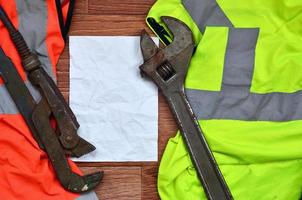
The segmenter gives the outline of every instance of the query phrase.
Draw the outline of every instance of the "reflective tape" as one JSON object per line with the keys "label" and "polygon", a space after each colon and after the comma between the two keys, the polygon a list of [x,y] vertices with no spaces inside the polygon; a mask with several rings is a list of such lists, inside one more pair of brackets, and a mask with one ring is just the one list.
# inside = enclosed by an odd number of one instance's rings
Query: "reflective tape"
{"label": "reflective tape", "polygon": [[53,73],[52,66],[48,53],[46,41],[47,31],[47,23],[48,15],[47,2],[44,0],[16,0],[17,9],[19,25],[18,29],[24,38],[29,48],[37,54],[44,68],[49,75],[54,79],[56,78]]}
{"label": "reflective tape", "polygon": [[[19,112],[15,104],[7,90],[5,86],[6,85],[1,85],[0,88],[0,114],[18,114]],[[36,101],[37,103],[41,98],[40,93],[35,89],[29,81],[26,81],[25,84]]]}
{"label": "reflective tape", "polygon": [[229,28],[228,40],[227,45],[225,56],[223,75],[222,86],[223,92],[229,88],[238,87],[243,87],[249,90],[251,86],[253,75],[255,60],[255,50],[259,33],[259,28]]}
{"label": "reflective tape", "polygon": [[221,87],[221,91],[217,92],[191,89],[186,89],[187,96],[196,116],[199,120],[214,119],[247,120],[245,121],[281,121],[302,120],[302,91],[298,91],[294,93],[277,93],[259,94],[250,92],[251,84],[253,77],[255,54],[255,50],[259,31],[257,28],[251,29],[242,28],[240,29],[230,28],[228,37],[228,41],[225,58],[224,69]]}
{"label": "reflective tape", "polygon": [[219,6],[215,0],[183,0],[183,5],[203,33],[206,26],[218,26],[229,27],[228,43],[225,56],[222,84],[221,85],[221,91],[217,92],[190,89],[186,89],[186,93],[194,111],[198,119],[225,119],[236,120],[259,121],[279,121],[302,120],[302,107],[301,103],[302,95],[302,91],[298,91],[294,93],[279,93],[277,92],[265,94],[259,94],[250,92],[255,62],[255,52],[257,40],[259,33],[259,29],[255,28],[235,28]]}
{"label": "reflective tape", "polygon": [[218,4],[215,0],[183,0],[182,2],[184,6],[191,16],[202,33],[204,33],[205,27],[208,26],[218,26],[233,27],[232,23],[231,22],[227,17]]}
{"label": "reflective tape", "polygon": [[187,89],[186,93],[193,110],[196,116],[199,120],[217,119],[255,121],[271,121],[282,122],[294,120],[302,120],[302,92],[300,91],[288,94],[282,93],[259,94],[242,92],[240,89],[236,90],[230,90],[219,92],[213,92],[198,90]]}
{"label": "reflective tape", "polygon": [[[42,0],[16,0],[18,16],[19,25],[18,29],[21,33],[30,49],[35,52],[38,56],[41,62],[43,67],[50,76],[55,80],[55,76],[53,73],[51,62],[48,55],[47,47],[46,43],[47,21],[47,5],[46,1]],[[4,85],[0,85],[0,114],[18,114],[18,111],[14,103]],[[38,91],[33,87],[29,81],[26,81],[25,83],[35,99],[38,100],[40,99],[40,95]]]}

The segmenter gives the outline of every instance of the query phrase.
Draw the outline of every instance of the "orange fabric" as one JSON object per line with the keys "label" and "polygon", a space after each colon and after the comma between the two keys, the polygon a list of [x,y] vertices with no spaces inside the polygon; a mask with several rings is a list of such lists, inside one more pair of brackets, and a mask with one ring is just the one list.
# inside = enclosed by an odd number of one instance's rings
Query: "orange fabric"
{"label": "orange fabric", "polygon": [[[23,80],[26,80],[26,75],[21,64],[21,61],[17,51],[16,50],[13,43],[12,42],[9,38],[9,36],[8,32],[0,20],[0,45],[5,52],[12,60]],[[16,27],[18,27],[18,17],[16,11],[16,6],[15,1],[0,0],[0,3],[7,13],[11,20],[15,26]],[[1,84],[2,86],[3,82],[0,78],[0,86]]]}
{"label": "orange fabric", "polygon": [[[0,115],[0,178],[0,200],[68,200],[75,199],[78,195],[67,192],[61,187],[55,176],[51,165],[45,153],[38,148],[37,144],[33,138],[24,121],[20,115]],[[76,166],[71,162],[73,170],[79,172]]]}
{"label": "orange fabric", "polygon": [[[0,200],[72,200],[80,195],[68,192],[64,190],[56,178],[52,167],[47,157],[46,153],[40,150],[36,142],[33,138],[26,124],[21,115],[2,115],[0,117]],[[49,14],[48,19],[47,36],[46,40],[49,54],[55,71],[55,65],[64,46],[64,42],[60,34],[60,29],[57,20],[57,14],[54,12],[55,6],[52,0],[47,0]],[[2,24],[0,24],[0,45],[4,50],[6,54],[10,57],[25,81],[26,77],[21,65],[20,59],[14,46],[9,38],[8,34]],[[6,11],[16,27],[18,27],[17,15],[16,10],[16,6],[14,1],[0,0],[0,3]],[[69,160],[72,170],[80,174],[82,173],[73,162]]]}
{"label": "orange fabric", "polygon": [[62,4],[62,10],[64,21],[65,23],[67,15],[69,7],[70,0],[65,0]]}
{"label": "orange fabric", "polygon": [[64,48],[65,43],[62,37],[58,18],[57,13],[56,5],[54,0],[48,0],[47,3],[48,12],[47,31],[47,38],[46,43],[48,51],[49,57],[51,61],[53,68],[54,74],[56,74],[56,65],[61,54]]}

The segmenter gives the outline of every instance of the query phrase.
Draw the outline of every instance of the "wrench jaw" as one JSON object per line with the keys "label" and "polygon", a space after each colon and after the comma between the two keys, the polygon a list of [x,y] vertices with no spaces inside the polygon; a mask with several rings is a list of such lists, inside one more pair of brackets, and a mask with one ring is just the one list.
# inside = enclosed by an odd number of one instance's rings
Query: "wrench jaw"
{"label": "wrench jaw", "polygon": [[36,106],[33,111],[32,116],[32,121],[35,128],[38,132],[38,136],[40,137],[42,143],[45,147],[46,152],[55,172],[56,176],[63,187],[67,190],[77,193],[81,193],[92,189],[96,187],[100,182],[103,176],[103,172],[97,172],[83,176],[81,176],[73,172],[67,159],[63,148],[60,143],[49,121],[49,117],[51,113],[51,111],[45,99],[42,99]]}
{"label": "wrench jaw", "polygon": [[151,78],[155,76],[156,66],[155,66],[157,62],[155,64],[153,58],[152,62],[147,65],[146,62],[147,61],[148,61],[160,51],[160,50],[156,45],[152,39],[145,30],[142,30],[141,35],[140,43],[142,55],[144,60],[144,64],[140,66],[140,70],[142,77],[147,77]]}
{"label": "wrench jaw", "polygon": [[168,92],[179,91],[179,89],[183,90],[183,84],[189,65],[190,60],[193,52],[194,46],[193,37],[191,32],[189,28],[182,22],[174,18],[170,17],[163,17],[161,18],[166,25],[170,31],[174,38],[174,39],[170,45],[163,49],[159,49],[147,33],[143,30],[141,37],[141,48],[143,56],[145,63],[140,66],[141,73],[146,76],[152,79],[159,87],[164,93]]}
{"label": "wrench jaw", "polygon": [[79,137],[79,141],[77,145],[77,146],[72,149],[68,150],[65,149],[66,152],[69,152],[69,155],[71,155],[71,157],[76,157],[78,158],[82,156],[95,150],[97,148],[85,140],[83,138]]}
{"label": "wrench jaw", "polygon": [[178,77],[177,79],[178,85],[183,85],[189,66],[190,61],[194,50],[194,45],[193,36],[191,31],[187,25],[181,21],[175,18],[167,16],[165,16],[161,17],[161,19],[166,25],[168,27],[169,31],[173,37],[173,40],[171,44],[166,47],[163,51],[165,55],[167,61],[170,63]]}
{"label": "wrench jaw", "polygon": [[184,49],[189,46],[194,45],[194,42],[192,33],[188,26],[183,22],[175,18],[167,16],[162,16],[161,19],[164,23],[168,29],[170,33],[173,37],[173,40],[171,44],[167,46],[166,50],[167,49],[170,55],[176,55],[180,53]]}
{"label": "wrench jaw", "polygon": [[146,31],[147,30],[142,30],[141,35],[140,44],[143,57],[144,61],[146,61],[153,57],[160,49],[158,48],[152,39],[148,34]]}
{"label": "wrench jaw", "polygon": [[95,172],[97,173],[90,174],[83,176],[81,176],[75,173],[72,173],[68,182],[69,182],[68,184],[64,184],[63,187],[67,190],[71,192],[77,193],[81,193],[86,192],[92,190],[98,185],[99,185],[102,179],[103,179],[104,173],[102,172]]}

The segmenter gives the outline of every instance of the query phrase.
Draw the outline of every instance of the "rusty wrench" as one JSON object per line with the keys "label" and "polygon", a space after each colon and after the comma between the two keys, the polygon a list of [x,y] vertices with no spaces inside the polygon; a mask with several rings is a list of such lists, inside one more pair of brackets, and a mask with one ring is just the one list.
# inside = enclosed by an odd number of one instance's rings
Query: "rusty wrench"
{"label": "rusty wrench", "polygon": [[51,126],[49,118],[51,111],[45,99],[40,100],[37,104],[33,97],[21,78],[12,62],[5,54],[0,47],[0,75],[4,81],[6,87],[16,105],[33,134],[43,145],[59,181],[64,188],[72,192],[79,193],[94,189],[99,184],[103,177],[103,172],[97,172],[83,176],[78,175],[72,171],[66,158],[64,150],[61,145],[57,136]]}
{"label": "rusty wrench", "polygon": [[[79,125],[74,114],[66,102],[63,96],[60,92],[55,83],[45,71],[41,63],[36,54],[30,51],[22,35],[14,26],[7,15],[4,9],[0,5],[0,19],[6,27],[13,42],[21,58],[24,70],[28,73],[28,76],[30,80],[36,87],[40,92],[42,98],[46,100],[55,120],[56,120],[58,129],[59,138],[62,146],[68,154],[70,154],[73,156],[79,157],[88,153],[95,150],[94,146],[76,134],[79,127]],[[40,148],[44,149],[43,144],[42,146],[41,141],[37,140]],[[36,136],[35,139],[39,139]]]}
{"label": "rusty wrench", "polygon": [[184,92],[184,81],[194,49],[194,45],[192,33],[188,27],[183,22],[171,17],[162,17],[163,21],[169,29],[174,38],[173,42],[164,49],[159,49],[144,30],[141,37],[141,49],[145,63],[140,66],[142,74],[152,79],[157,85],[165,97],[173,113],[188,149],[192,161],[194,165],[201,183],[209,200],[231,200],[233,198],[213,156],[191,107]]}

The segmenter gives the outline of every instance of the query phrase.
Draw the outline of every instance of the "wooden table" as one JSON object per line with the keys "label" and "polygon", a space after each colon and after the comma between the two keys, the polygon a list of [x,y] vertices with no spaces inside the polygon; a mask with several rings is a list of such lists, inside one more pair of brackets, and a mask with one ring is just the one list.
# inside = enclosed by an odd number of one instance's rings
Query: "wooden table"
{"label": "wooden table", "polygon": [[[156,0],[76,0],[75,11],[71,28],[70,35],[118,36],[119,35],[134,36],[138,36],[143,28],[147,28],[145,22],[145,18],[150,8]],[[97,170],[103,170],[105,174],[102,184],[96,188],[96,192],[101,200],[155,200],[159,199],[156,187],[158,166],[159,162],[124,162],[122,163],[77,163],[84,173]],[[177,129],[167,105],[162,96],[159,96],[159,128],[158,151],[160,160],[168,139],[174,135]],[[69,52],[67,44],[63,54],[60,59],[58,65],[58,84],[65,97],[68,99],[69,93]]]}

